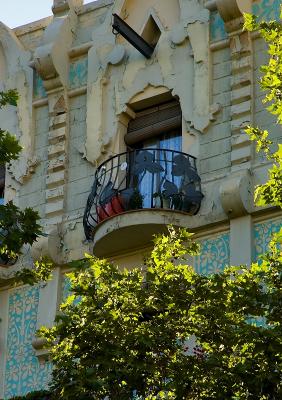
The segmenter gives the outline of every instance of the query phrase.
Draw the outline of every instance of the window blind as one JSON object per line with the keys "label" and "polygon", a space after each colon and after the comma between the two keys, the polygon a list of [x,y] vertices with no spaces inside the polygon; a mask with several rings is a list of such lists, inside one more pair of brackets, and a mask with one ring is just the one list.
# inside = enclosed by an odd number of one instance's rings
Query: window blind
{"label": "window blind", "polygon": [[167,133],[167,132],[181,128],[182,120],[182,116],[181,109],[180,105],[178,101],[172,101],[167,103],[138,112],[135,119],[129,122],[127,134],[125,136],[125,141],[126,145],[130,146],[143,141],[149,138],[163,134]]}

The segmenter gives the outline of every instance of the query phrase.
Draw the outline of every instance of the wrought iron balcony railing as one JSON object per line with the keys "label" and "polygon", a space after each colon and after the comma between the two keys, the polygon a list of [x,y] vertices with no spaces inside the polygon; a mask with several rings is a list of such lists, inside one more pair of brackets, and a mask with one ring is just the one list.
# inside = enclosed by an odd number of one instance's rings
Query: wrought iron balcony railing
{"label": "wrought iron balcony railing", "polygon": [[181,211],[193,215],[198,212],[203,196],[201,192],[200,179],[196,167],[196,159],[192,156],[178,151],[152,148],[150,149],[139,149],[120,154],[113,157],[101,164],[96,171],[94,183],[88,199],[84,215],[84,226],[85,234],[88,239],[93,238],[93,231],[95,226],[107,218],[130,210],[147,209],[168,209]]}

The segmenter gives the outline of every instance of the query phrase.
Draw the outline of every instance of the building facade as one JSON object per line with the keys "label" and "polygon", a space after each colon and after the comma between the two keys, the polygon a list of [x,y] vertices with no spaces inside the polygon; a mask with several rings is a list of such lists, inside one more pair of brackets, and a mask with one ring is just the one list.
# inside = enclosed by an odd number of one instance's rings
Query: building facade
{"label": "building facade", "polygon": [[[122,266],[138,265],[150,247],[153,233],[164,231],[167,224],[185,227],[194,232],[202,247],[201,255],[191,261],[198,272],[206,274],[222,269],[227,264],[249,264],[267,249],[271,235],[281,227],[282,212],[272,207],[258,208],[253,203],[253,188],[266,180],[269,162],[256,151],[243,129],[250,124],[269,129],[271,138],[276,144],[282,141],[281,129],[265,110],[259,85],[260,66],[267,61],[266,46],[258,34],[243,31],[243,12],[251,12],[266,20],[279,19],[281,0],[99,0],[84,5],[82,0],[54,0],[52,16],[12,30],[0,23],[0,84],[2,89],[17,88],[20,95],[18,108],[10,107],[0,111],[1,126],[16,134],[24,148],[20,158],[0,174],[0,202],[12,200],[20,207],[31,207],[39,212],[46,236],[39,239],[32,249],[24,247],[22,258],[13,266],[0,265],[0,397],[5,399],[47,387],[52,367],[41,342],[35,338],[36,328],[52,325],[57,310],[67,290],[65,275],[67,261],[82,258],[85,252],[112,259]],[[14,272],[31,263],[41,255],[49,255],[58,266],[53,272],[53,280],[46,285],[14,287],[10,284]]]}

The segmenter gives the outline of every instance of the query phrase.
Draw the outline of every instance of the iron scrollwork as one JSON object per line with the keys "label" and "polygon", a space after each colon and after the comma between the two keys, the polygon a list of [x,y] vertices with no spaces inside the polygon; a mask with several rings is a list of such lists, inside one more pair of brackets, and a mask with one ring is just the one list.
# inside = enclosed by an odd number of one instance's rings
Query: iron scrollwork
{"label": "iron scrollwork", "polygon": [[152,148],[153,149],[138,149],[117,155],[104,162],[96,171],[94,184],[88,199],[84,215],[84,226],[86,237],[90,240],[93,236],[93,230],[97,224],[110,217],[133,209],[156,209],[161,208],[181,211],[194,216],[198,211],[203,197],[201,190],[201,181],[196,168],[196,159],[192,156],[178,151]]}

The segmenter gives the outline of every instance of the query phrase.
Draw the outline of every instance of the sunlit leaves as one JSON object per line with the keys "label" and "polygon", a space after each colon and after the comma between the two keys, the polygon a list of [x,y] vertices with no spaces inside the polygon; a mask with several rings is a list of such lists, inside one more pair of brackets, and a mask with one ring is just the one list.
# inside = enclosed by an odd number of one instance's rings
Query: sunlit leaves
{"label": "sunlit leaves", "polygon": [[[258,30],[268,45],[269,60],[268,64],[261,67],[263,74],[260,83],[261,88],[265,93],[264,103],[269,104],[267,110],[277,118],[277,123],[282,125],[282,26],[280,22],[273,21],[268,23],[264,22],[258,23],[253,15],[245,14],[245,28],[251,31]],[[263,151],[267,159],[273,162],[273,166],[269,171],[269,178],[267,182],[256,189],[255,197],[258,206],[272,205],[282,207],[282,147],[280,143],[278,150],[273,152],[271,146],[273,144],[268,138],[268,130],[261,130],[256,127],[249,127],[246,131],[252,140],[256,141],[257,145],[257,151]]]}
{"label": "sunlit leaves", "polygon": [[12,160],[17,159],[22,148],[19,144],[15,136],[11,135],[9,132],[3,131],[0,128],[0,162],[1,164],[8,163]]}
{"label": "sunlit leaves", "polygon": [[16,259],[21,252],[21,249],[24,244],[32,244],[42,232],[39,224],[38,223],[39,216],[37,212],[30,208],[26,208],[25,210],[21,210],[11,202],[9,202],[5,205],[0,205],[0,245],[1,259],[7,261],[10,259]]}
{"label": "sunlit leaves", "polygon": [[[30,208],[26,208],[25,210],[21,210],[10,201],[5,205],[0,205],[0,263],[4,264],[15,262],[21,254],[21,249],[24,244],[32,244],[42,232],[41,228],[38,223],[39,216],[37,212]],[[16,137],[7,132],[0,129],[0,164],[5,164],[17,159],[22,148],[19,143]],[[18,98],[17,90],[10,90],[6,92],[0,92],[0,108],[7,105],[16,106]],[[43,273],[44,267],[40,268],[35,264],[35,269],[38,273],[37,277],[28,270],[22,270],[22,279],[25,272],[26,274],[26,282],[31,284],[40,278],[45,279],[48,274]],[[48,269],[47,264],[43,264],[46,266],[46,272]]]}
{"label": "sunlit leaves", "polygon": [[[279,306],[282,302],[282,272],[281,255],[277,242],[281,241],[282,232],[276,236],[267,254],[250,268],[243,266],[226,268],[223,272],[208,276],[199,275],[188,265],[187,258],[197,254],[199,247],[192,240],[192,236],[184,230],[177,231],[170,226],[168,234],[156,238],[154,247],[142,268],[122,269],[106,261],[89,256],[81,262],[76,262],[74,271],[68,275],[71,282],[71,293],[62,306],[54,327],[50,329],[44,328],[41,332],[51,345],[51,354],[55,368],[52,388],[57,398],[67,399],[88,398],[103,399],[108,395],[110,399],[129,398],[156,399],[164,398],[179,399],[232,399],[236,398],[279,399],[282,359],[281,315]],[[197,347],[189,349],[189,338],[197,338]]]}
{"label": "sunlit leaves", "polygon": [[9,105],[16,106],[19,98],[18,93],[15,89],[11,89],[5,92],[1,91],[0,92],[0,108],[2,108],[4,106]]}

